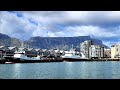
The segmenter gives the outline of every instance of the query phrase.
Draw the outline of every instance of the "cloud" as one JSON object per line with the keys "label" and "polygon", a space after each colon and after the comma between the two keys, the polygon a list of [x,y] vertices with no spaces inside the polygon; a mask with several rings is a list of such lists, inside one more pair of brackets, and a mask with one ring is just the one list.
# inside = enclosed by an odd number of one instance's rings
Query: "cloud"
{"label": "cloud", "polygon": [[58,23],[67,25],[71,24],[86,25],[92,24],[97,25],[104,25],[104,24],[108,25],[111,24],[109,25],[116,23],[114,24],[119,24],[120,22],[120,11],[38,11],[40,12],[36,11],[28,11],[30,12],[23,11],[25,12],[20,12],[22,13],[24,17],[33,19],[34,20],[39,22],[48,23]]}
{"label": "cloud", "polygon": [[1,20],[0,31],[1,33],[6,34],[12,37],[15,37],[26,40],[27,39],[32,36],[32,35],[31,31],[32,33],[34,29],[36,29],[35,25],[30,23],[28,20],[23,17],[18,17],[16,14],[8,12],[2,12],[0,15],[1,19],[0,20]]}
{"label": "cloud", "polygon": [[9,35],[9,36],[18,38],[24,40],[26,40],[33,36],[37,36],[46,37],[46,36],[55,37],[59,36],[60,37],[82,36],[88,36],[88,35],[95,38],[103,40],[103,42],[104,42],[109,45],[111,43],[115,42],[119,42],[120,34],[119,36],[120,30],[120,11],[15,11],[9,12],[5,11],[1,11],[0,14],[0,31],[1,33]]}

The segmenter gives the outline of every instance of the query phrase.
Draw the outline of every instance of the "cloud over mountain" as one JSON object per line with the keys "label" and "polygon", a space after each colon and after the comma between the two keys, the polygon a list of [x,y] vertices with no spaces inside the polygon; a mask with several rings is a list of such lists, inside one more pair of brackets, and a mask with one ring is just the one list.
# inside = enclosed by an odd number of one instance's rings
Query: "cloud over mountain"
{"label": "cloud over mountain", "polygon": [[46,37],[46,36],[55,37],[59,36],[60,37],[64,37],[83,36],[88,36],[88,35],[95,38],[100,39],[105,43],[108,45],[115,43],[120,42],[120,19],[120,11],[8,11],[0,11],[0,33],[6,34],[12,37],[16,37],[23,40],[26,40],[33,36],[37,36]]}

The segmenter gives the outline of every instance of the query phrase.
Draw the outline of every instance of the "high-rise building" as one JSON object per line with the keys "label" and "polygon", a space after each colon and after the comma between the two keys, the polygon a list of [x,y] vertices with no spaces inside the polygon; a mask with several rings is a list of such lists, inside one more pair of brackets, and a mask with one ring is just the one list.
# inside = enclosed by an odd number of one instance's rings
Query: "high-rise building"
{"label": "high-rise building", "polygon": [[89,57],[89,48],[92,44],[92,41],[90,40],[86,41],[85,41],[80,44],[80,52],[82,52],[88,59]]}

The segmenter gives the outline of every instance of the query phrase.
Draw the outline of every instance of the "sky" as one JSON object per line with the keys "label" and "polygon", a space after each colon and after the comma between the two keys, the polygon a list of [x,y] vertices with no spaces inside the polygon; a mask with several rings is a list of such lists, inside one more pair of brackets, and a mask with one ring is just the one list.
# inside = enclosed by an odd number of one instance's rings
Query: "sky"
{"label": "sky", "polygon": [[0,11],[0,33],[6,34],[12,37],[18,38],[22,40],[27,40],[31,37],[37,36],[44,37],[65,37],[84,36],[89,36],[92,38],[98,39],[102,40],[103,44],[104,44],[110,47],[113,44],[119,43],[120,41],[120,11]]}

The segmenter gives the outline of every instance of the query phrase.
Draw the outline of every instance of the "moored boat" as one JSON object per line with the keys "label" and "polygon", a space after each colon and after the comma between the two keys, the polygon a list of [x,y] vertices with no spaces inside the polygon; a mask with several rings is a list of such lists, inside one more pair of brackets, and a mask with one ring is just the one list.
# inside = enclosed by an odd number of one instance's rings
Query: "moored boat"
{"label": "moored boat", "polygon": [[65,54],[62,56],[61,56],[64,61],[91,61],[87,58],[86,58],[84,54],[80,52],[81,53],[76,52],[73,48],[69,51],[65,51]]}
{"label": "moored boat", "polygon": [[15,62],[5,62],[5,64],[13,64]]}
{"label": "moored boat", "polygon": [[16,51],[13,57],[5,56],[4,57],[6,60],[6,62],[15,62],[16,63],[18,62],[21,63],[19,62],[23,63],[21,62],[25,63],[29,63],[40,62],[42,60],[40,56],[38,54],[37,57],[28,57],[25,53],[25,51]]}

